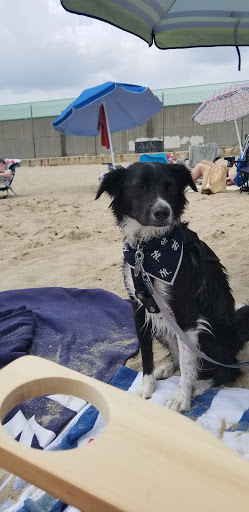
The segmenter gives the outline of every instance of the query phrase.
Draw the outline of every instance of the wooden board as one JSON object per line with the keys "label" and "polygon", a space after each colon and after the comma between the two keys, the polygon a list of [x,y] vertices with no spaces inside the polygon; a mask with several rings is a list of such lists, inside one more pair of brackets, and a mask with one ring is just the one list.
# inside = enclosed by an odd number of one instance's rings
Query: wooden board
{"label": "wooden board", "polygon": [[9,410],[23,401],[35,396],[61,393],[83,398],[92,403],[104,416],[107,422],[107,428],[95,441],[76,449],[58,452],[44,452],[22,446],[10,437],[0,425],[0,465],[5,469],[36,485],[69,504],[87,512],[140,512],[153,512],[181,510],[188,512],[199,510],[203,512],[231,510],[248,511],[249,503],[249,464],[201,427],[185,417],[113,387],[41,358],[32,356],[25,356],[10,364],[0,371],[0,412],[2,421]]}

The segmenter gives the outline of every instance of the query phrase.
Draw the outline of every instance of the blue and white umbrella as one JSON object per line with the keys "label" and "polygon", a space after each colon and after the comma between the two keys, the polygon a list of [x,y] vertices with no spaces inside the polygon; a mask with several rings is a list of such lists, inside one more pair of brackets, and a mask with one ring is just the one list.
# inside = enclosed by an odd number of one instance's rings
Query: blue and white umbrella
{"label": "blue and white umbrella", "polygon": [[211,124],[225,122],[234,121],[239,144],[240,146],[240,150],[242,153],[242,145],[237,123],[237,119],[244,117],[249,114],[249,83],[242,82],[237,84],[232,84],[221,89],[216,90],[211,97],[204,101],[191,118],[201,125]]}
{"label": "blue and white umbrella", "polygon": [[142,125],[161,110],[163,105],[161,101],[153,94],[149,88],[136,85],[125,84],[112,82],[107,82],[98,86],[84,90],[76,100],[68,106],[56,120],[52,124],[55,129],[66,135],[89,136],[96,136],[100,133],[98,126],[101,106],[103,105],[104,108],[113,166],[115,167],[114,157],[111,140],[111,133],[134,128],[137,125]]}

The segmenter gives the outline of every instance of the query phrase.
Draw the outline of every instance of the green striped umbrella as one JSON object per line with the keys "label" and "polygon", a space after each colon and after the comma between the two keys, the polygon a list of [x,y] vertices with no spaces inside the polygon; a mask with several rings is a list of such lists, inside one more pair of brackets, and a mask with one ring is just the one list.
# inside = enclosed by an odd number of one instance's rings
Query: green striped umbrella
{"label": "green striped umbrella", "polygon": [[249,45],[249,0],[208,0],[204,1],[198,0],[79,0],[61,0],[61,4],[67,11],[95,18],[109,23],[141,38],[146,41],[150,46],[154,43],[160,49],[214,46],[242,46]]}

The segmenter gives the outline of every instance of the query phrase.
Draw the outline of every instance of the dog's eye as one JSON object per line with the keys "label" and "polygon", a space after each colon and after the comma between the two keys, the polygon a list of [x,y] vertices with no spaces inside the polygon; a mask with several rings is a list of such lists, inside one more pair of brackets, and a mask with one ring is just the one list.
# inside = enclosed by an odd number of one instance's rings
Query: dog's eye
{"label": "dog's eye", "polygon": [[137,183],[134,188],[138,193],[142,193],[146,192],[147,189],[145,184],[143,183]]}
{"label": "dog's eye", "polygon": [[168,193],[168,191],[170,192],[174,190],[174,186],[173,185],[169,183],[165,183],[164,187],[165,185],[165,189]]}

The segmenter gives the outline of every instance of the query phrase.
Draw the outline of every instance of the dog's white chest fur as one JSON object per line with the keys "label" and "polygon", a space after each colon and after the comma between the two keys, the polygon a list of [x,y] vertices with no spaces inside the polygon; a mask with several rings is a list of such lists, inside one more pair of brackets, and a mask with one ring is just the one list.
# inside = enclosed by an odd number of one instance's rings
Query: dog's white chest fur
{"label": "dog's white chest fur", "polygon": [[[119,167],[106,174],[96,195],[97,200],[103,192],[107,192],[112,199],[111,208],[123,233],[124,240],[133,250],[146,245],[154,238],[167,238],[167,243],[175,252],[180,246],[178,240],[174,240],[178,245],[169,241],[167,236],[178,226],[185,229],[183,238],[184,252],[180,265],[181,271],[177,281],[172,280],[170,285],[164,270],[171,274],[174,270],[173,261],[164,253],[165,260],[160,256],[160,269],[153,260],[153,266],[159,273],[152,271],[152,266],[144,265],[145,271],[156,277],[153,284],[157,294],[157,302],[162,305],[170,306],[180,327],[193,344],[207,350],[214,359],[222,357],[226,361],[237,361],[236,355],[246,342],[245,333],[249,332],[249,307],[245,306],[243,310],[235,316],[233,302],[227,277],[218,259],[205,244],[199,243],[197,238],[181,220],[187,201],[184,193],[187,186],[197,191],[190,172],[184,165],[168,165],[157,162],[137,162],[126,168]],[[167,399],[167,406],[174,410],[183,411],[189,410],[192,395],[196,393],[198,379],[209,379],[197,389],[202,392],[211,386],[234,382],[238,373],[233,373],[228,369],[217,367],[200,367],[195,352],[190,350],[183,342],[179,334],[174,335],[168,322],[161,313],[150,313],[150,299],[146,293],[140,295],[141,301],[135,295],[140,293],[140,282],[133,279],[133,272],[126,262],[124,269],[124,277],[127,290],[133,301],[136,330],[141,349],[143,364],[143,381],[139,395],[145,398],[151,398],[156,380],[170,377],[174,371],[174,363],[164,365],[159,368],[154,367],[152,346],[153,336],[169,347],[174,360],[178,360],[181,375],[178,387],[171,397]],[[155,243],[155,251],[149,255],[158,262],[160,252]],[[133,266],[133,251],[127,260]],[[242,326],[243,334],[237,325]],[[144,259],[148,250],[144,250]]]}
{"label": "dog's white chest fur", "polygon": [[[166,347],[169,346],[171,353],[173,359],[175,363],[179,361],[179,356],[178,345],[175,334],[172,330],[165,317],[162,312],[156,313],[151,313],[146,308],[145,313],[145,325],[151,321],[153,335],[157,337]],[[135,289],[132,277],[131,269],[129,265],[125,262],[124,269],[124,278],[125,286],[130,296],[135,300],[138,305],[138,307],[143,305],[142,301],[137,298]],[[166,307],[168,307],[167,299],[170,293],[170,286],[163,282],[155,278],[154,287],[155,291],[160,297],[164,302]]]}

